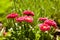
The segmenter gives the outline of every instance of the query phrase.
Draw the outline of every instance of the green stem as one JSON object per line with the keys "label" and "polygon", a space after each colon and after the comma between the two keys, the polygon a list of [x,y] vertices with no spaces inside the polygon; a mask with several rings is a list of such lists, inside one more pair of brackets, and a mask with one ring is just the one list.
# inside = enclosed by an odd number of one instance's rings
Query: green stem
{"label": "green stem", "polygon": [[13,18],[13,23],[15,28],[16,26]]}
{"label": "green stem", "polygon": [[44,40],[44,36],[45,36],[43,31],[42,34],[42,40]]}
{"label": "green stem", "polygon": [[44,32],[41,32],[41,36],[39,40],[44,40]]}
{"label": "green stem", "polygon": [[14,27],[13,28],[15,32],[16,30],[16,26],[14,20],[13,18],[13,21]]}

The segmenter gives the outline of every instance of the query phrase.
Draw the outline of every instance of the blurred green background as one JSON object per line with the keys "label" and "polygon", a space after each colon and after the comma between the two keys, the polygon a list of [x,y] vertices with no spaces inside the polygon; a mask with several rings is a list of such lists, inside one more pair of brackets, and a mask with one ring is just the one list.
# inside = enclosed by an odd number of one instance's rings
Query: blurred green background
{"label": "blurred green background", "polygon": [[[32,10],[34,13],[35,14],[34,19],[34,23],[31,25],[35,25],[33,26],[36,27],[35,31],[37,31],[38,28],[37,26],[38,24],[38,20],[36,20],[40,17],[48,17],[49,19],[53,19],[58,23],[56,24],[60,25],[60,0],[0,0],[0,21],[2,21],[4,26],[8,25],[7,24],[7,19],[6,18],[7,14],[12,13],[10,12],[15,12],[19,14],[21,16],[22,16],[22,12],[25,10]],[[36,33],[36,37],[40,38],[39,37],[39,35],[40,34]],[[40,31],[41,30],[38,31],[39,33]]]}
{"label": "blurred green background", "polygon": [[[56,19],[60,24],[60,0],[0,0],[0,21],[1,21],[5,22],[6,20],[6,15],[12,12],[16,12],[21,16],[23,11],[27,9],[30,10],[31,10],[35,13],[34,20],[35,18],[34,23],[37,24],[38,23],[37,20],[39,17],[46,17]],[[59,20],[58,21],[58,19],[59,19]]]}

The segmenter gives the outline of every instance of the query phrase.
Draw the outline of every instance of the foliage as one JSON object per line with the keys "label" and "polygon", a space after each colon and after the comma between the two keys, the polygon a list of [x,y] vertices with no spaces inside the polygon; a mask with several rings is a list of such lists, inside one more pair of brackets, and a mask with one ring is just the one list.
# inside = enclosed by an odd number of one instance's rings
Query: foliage
{"label": "foliage", "polygon": [[[19,16],[23,16],[22,12],[25,10],[30,10],[34,12],[34,15],[36,15],[33,17],[34,18],[34,21],[33,24],[30,25],[32,26],[32,29],[30,30],[29,32],[31,31],[31,33],[30,34],[33,35],[34,32],[35,35],[33,37],[35,36],[36,40],[38,39],[39,40],[40,37],[40,34],[39,33],[40,33],[40,31],[38,25],[40,22],[38,22],[38,20],[37,20],[39,17],[48,17],[49,19],[54,19],[57,20],[58,19],[58,23],[57,24],[60,24],[60,19],[59,16],[60,16],[59,14],[60,13],[60,0],[0,0],[0,21],[2,21],[3,22],[3,26],[7,27],[7,29],[9,29],[12,26],[13,23],[11,22],[11,20],[9,20],[9,22],[7,22],[8,20],[6,19],[6,15],[12,12],[17,12],[19,14]],[[23,35],[20,34],[20,31],[17,36],[20,36],[21,35],[21,39]],[[1,40],[6,38],[3,37],[0,38]],[[9,31],[8,34],[10,34],[11,35]],[[25,34],[22,32],[22,34]],[[33,32],[31,30],[33,30]],[[20,23],[17,23],[20,24]],[[8,38],[8,37],[5,37]],[[14,39],[17,40],[14,38]],[[54,16],[52,17],[52,16]],[[7,40],[9,40],[7,39]],[[56,14],[57,14],[57,15]],[[57,18],[56,18],[57,17]],[[7,24],[8,24],[8,25]],[[34,30],[33,29],[34,29]],[[7,30],[8,31],[8,30]],[[23,31],[23,30],[22,30]],[[32,34],[31,33],[32,33]],[[20,34],[20,35],[19,34]],[[10,37],[9,38],[10,38]],[[24,40],[24,39],[23,40]]]}

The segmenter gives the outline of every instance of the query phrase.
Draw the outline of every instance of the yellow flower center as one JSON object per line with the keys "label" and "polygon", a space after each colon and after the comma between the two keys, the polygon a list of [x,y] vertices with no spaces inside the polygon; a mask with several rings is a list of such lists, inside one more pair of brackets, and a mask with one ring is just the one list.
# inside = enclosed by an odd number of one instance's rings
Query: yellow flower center
{"label": "yellow flower center", "polygon": [[46,28],[46,26],[43,26],[43,28]]}
{"label": "yellow flower center", "polygon": [[30,18],[25,18],[28,20],[30,20]]}

